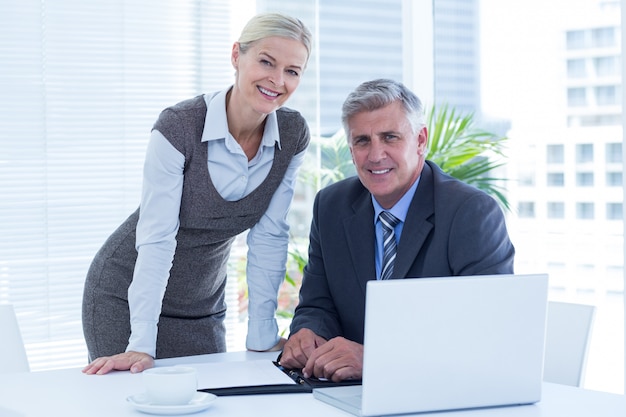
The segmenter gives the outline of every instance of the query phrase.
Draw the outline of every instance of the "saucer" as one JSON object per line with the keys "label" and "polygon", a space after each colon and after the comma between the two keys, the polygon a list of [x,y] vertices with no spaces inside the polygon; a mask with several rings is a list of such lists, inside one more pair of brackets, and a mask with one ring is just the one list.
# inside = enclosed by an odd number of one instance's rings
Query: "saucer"
{"label": "saucer", "polygon": [[150,403],[145,393],[139,394],[127,397],[127,401],[137,410],[146,413],[160,415],[180,415],[194,413],[208,408],[217,397],[213,394],[201,392],[197,392],[187,404],[181,405],[158,405]]}

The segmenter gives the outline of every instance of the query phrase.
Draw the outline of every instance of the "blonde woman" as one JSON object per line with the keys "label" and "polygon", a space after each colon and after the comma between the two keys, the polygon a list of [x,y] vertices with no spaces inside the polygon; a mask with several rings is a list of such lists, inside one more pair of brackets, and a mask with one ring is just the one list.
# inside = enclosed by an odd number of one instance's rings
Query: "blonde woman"
{"label": "blonde woman", "polygon": [[280,14],[270,13],[255,16],[245,27],[232,49],[231,60],[236,73],[234,84],[223,90],[199,96],[165,109],[154,125],[147,151],[140,207],[108,239],[93,260],[86,279],[83,302],[83,326],[91,363],[82,370],[88,374],[104,374],[112,370],[139,372],[153,366],[155,359],[226,351],[224,320],[226,308],[224,297],[227,261],[233,240],[241,232],[248,230],[247,278],[249,290],[249,318],[246,345],[249,350],[281,350],[285,340],[279,337],[275,316],[277,292],[285,274],[289,228],[285,220],[293,196],[296,177],[310,139],[307,123],[299,113],[283,106],[299,85],[311,52],[311,33],[300,20]]}

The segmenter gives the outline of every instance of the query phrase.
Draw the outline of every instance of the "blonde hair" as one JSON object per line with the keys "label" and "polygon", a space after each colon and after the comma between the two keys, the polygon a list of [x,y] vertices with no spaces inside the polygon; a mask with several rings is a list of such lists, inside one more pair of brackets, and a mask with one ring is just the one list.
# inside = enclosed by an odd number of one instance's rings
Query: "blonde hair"
{"label": "blonde hair", "polygon": [[275,36],[294,39],[301,42],[305,47],[307,51],[307,62],[311,53],[312,41],[312,35],[309,29],[299,19],[280,13],[263,13],[255,16],[245,25],[238,40],[240,53],[246,53],[251,43],[269,37]]}

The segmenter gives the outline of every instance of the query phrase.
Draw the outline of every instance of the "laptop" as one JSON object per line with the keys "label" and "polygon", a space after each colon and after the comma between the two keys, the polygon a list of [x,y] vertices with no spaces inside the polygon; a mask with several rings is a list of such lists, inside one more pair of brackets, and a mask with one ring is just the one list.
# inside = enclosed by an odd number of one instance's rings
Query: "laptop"
{"label": "laptop", "polygon": [[354,386],[314,389],[314,397],[358,416],[369,416],[528,404],[541,400],[548,280],[547,273],[527,275],[494,275],[403,279],[367,282],[362,386]]}

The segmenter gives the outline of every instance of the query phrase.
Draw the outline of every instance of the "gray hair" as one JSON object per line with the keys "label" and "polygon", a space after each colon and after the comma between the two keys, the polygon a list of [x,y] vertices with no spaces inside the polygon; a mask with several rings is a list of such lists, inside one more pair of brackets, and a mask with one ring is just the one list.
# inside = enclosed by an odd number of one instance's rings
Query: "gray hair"
{"label": "gray hair", "polygon": [[251,44],[256,41],[269,37],[275,36],[293,39],[301,42],[305,47],[307,51],[307,62],[311,53],[312,43],[312,35],[309,29],[299,19],[280,13],[263,13],[255,16],[245,25],[238,40],[241,53],[246,53]]}
{"label": "gray hair", "polygon": [[348,140],[350,136],[348,125],[349,120],[358,113],[374,111],[384,107],[396,101],[400,102],[405,110],[406,116],[412,128],[413,133],[417,133],[425,124],[424,110],[421,101],[416,95],[400,82],[388,79],[375,79],[361,84],[351,93],[347,97],[342,107],[342,123]]}

